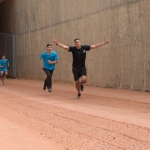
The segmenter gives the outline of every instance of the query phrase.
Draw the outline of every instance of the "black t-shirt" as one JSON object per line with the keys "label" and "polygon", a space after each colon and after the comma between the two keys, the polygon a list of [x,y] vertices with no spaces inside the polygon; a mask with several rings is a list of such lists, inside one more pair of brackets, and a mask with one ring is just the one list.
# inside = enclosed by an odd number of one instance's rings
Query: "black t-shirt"
{"label": "black t-shirt", "polygon": [[69,52],[72,52],[73,60],[73,61],[72,65],[74,69],[76,69],[87,68],[85,66],[86,52],[87,51],[91,50],[90,49],[90,45],[81,45],[81,47],[82,48],[78,49],[74,46],[70,46],[69,48]]}

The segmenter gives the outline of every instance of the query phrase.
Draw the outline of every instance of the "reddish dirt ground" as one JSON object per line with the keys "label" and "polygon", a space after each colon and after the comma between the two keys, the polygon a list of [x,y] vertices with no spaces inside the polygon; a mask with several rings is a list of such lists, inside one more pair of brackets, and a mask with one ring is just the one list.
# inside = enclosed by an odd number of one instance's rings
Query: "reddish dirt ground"
{"label": "reddish dirt ground", "polygon": [[150,150],[150,93],[136,91],[117,89],[107,89],[95,87],[85,86],[85,90],[80,99],[76,99],[77,94],[74,85],[70,84],[53,83],[53,91],[50,92],[42,90],[43,85],[42,81],[15,79],[8,79],[5,83],[5,85],[0,85],[0,150]]}

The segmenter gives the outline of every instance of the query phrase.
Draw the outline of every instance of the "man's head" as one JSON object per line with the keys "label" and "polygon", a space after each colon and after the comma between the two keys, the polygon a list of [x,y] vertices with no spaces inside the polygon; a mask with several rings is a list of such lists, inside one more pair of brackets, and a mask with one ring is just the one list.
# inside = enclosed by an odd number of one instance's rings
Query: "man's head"
{"label": "man's head", "polygon": [[47,52],[50,53],[52,49],[52,45],[51,44],[47,44],[46,49],[47,47]]}
{"label": "man's head", "polygon": [[76,48],[80,48],[81,47],[81,43],[79,38],[76,38],[74,41]]}
{"label": "man's head", "polygon": [[2,56],[2,59],[5,59],[6,57],[4,53]]}

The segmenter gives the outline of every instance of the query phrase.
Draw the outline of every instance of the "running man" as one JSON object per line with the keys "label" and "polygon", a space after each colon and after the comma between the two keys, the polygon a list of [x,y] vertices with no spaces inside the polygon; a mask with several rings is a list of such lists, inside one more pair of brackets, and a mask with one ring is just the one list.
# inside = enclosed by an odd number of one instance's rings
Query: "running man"
{"label": "running man", "polygon": [[[78,93],[77,98],[80,98],[81,96],[81,92],[79,92],[84,90],[84,88],[83,84],[86,83],[87,79],[87,75],[85,63],[86,55],[86,51],[89,51],[90,49],[94,49],[102,46],[109,43],[109,41],[107,40],[102,43],[95,44],[91,45],[81,45],[80,39],[78,38],[77,37],[74,41],[75,46],[67,46],[58,42],[57,40],[53,38],[53,43],[57,45],[61,48],[64,48],[62,49],[69,51],[67,52],[72,52],[73,60],[72,67],[72,71],[74,76],[75,86]],[[79,80],[81,77],[81,83]]]}
{"label": "running man", "polygon": [[0,72],[2,80],[2,84],[4,85],[4,78],[5,80],[8,74],[9,64],[8,58],[7,60],[6,57],[3,53],[2,58],[0,61],[0,65],[1,69],[0,70],[2,72]]}
{"label": "running man", "polygon": [[47,44],[47,51],[42,53],[42,55],[41,53],[39,60],[40,58],[40,63],[41,67],[45,72],[47,76],[47,78],[46,78],[44,83],[43,90],[47,90],[46,89],[47,86],[48,92],[51,92],[52,90],[52,77],[53,71],[55,68],[55,64],[58,63],[58,56],[56,52],[54,51],[52,51],[52,46],[51,44]]}

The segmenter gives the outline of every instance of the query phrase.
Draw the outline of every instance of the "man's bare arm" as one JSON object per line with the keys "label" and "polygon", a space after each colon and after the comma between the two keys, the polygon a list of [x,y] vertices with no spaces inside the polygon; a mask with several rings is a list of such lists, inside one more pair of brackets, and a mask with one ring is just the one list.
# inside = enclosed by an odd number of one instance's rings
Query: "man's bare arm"
{"label": "man's bare arm", "polygon": [[64,49],[65,50],[69,51],[69,46],[67,46],[58,42],[57,40],[53,38],[53,42],[54,44],[59,46],[59,47]]}
{"label": "man's bare arm", "polygon": [[94,49],[102,46],[109,43],[109,41],[107,40],[102,43],[94,44],[89,47],[92,49]]}
{"label": "man's bare arm", "polygon": [[48,60],[48,63],[51,64],[57,64],[59,61],[58,60],[52,61]]}

